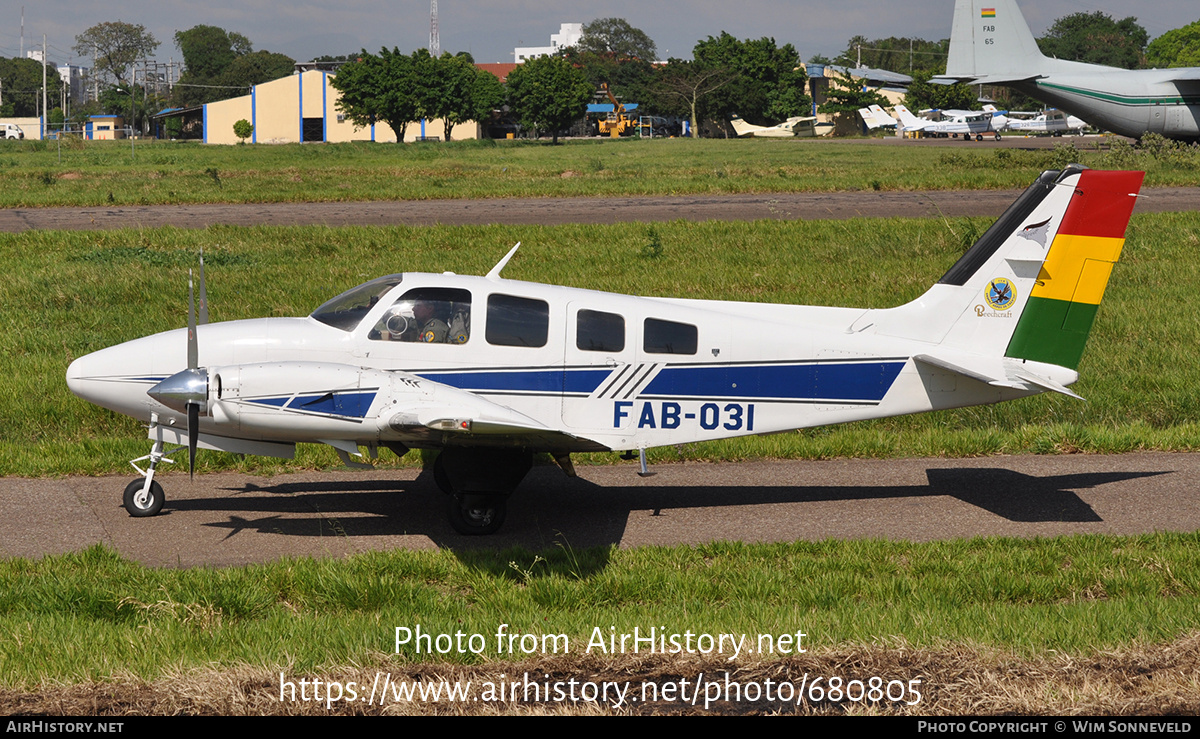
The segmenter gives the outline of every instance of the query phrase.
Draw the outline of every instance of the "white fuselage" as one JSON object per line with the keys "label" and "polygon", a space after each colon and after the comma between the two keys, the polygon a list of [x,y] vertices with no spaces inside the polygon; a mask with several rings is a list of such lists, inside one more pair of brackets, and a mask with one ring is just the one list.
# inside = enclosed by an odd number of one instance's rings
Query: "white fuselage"
{"label": "white fuselage", "polygon": [[[386,403],[398,403],[394,379],[427,387],[404,397],[403,404],[460,407],[479,397],[578,441],[545,443],[548,451],[632,449],[778,431],[997,401],[1034,393],[920,370],[911,357],[936,345],[941,335],[923,340],[886,335],[892,311],[636,297],[509,280],[449,275],[410,274],[348,331],[311,318],[269,318],[209,324],[198,327],[199,363],[215,373],[232,366],[270,386],[270,363],[306,362],[305,367],[279,367],[279,384],[287,385],[287,377],[313,377],[310,393],[346,393],[358,386],[371,386],[352,398],[357,406],[329,431],[295,432],[247,417],[240,426],[215,423],[237,412],[218,408],[200,420],[202,433],[289,442],[339,438],[361,445],[412,438],[389,431]],[[148,397],[147,389],[186,367],[186,329],[138,339],[79,358],[68,370],[68,382],[75,395],[146,422],[154,412],[163,426],[183,427],[187,418]],[[465,343],[411,343],[382,339],[374,332],[395,296],[414,287],[470,291],[473,326]],[[502,320],[487,309],[494,296],[508,296],[546,304],[545,342],[537,346],[497,345],[491,336]],[[583,316],[618,316],[623,326],[621,341],[595,351],[589,346]],[[241,403],[243,409],[279,412],[287,398],[267,402],[259,388],[257,405]],[[223,389],[227,405],[239,396],[230,370]],[[1072,383],[1076,374],[1057,367],[1059,382]],[[677,336],[661,326],[685,327]]]}

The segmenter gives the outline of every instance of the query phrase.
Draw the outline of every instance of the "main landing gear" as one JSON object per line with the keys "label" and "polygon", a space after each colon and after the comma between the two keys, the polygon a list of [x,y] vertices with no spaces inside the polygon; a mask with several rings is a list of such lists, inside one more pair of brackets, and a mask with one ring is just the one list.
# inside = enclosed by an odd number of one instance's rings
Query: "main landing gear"
{"label": "main landing gear", "polygon": [[439,488],[449,496],[447,511],[450,524],[458,533],[466,535],[487,535],[497,532],[506,518],[508,498],[532,467],[532,453],[522,449],[446,447],[433,462],[434,479]]}

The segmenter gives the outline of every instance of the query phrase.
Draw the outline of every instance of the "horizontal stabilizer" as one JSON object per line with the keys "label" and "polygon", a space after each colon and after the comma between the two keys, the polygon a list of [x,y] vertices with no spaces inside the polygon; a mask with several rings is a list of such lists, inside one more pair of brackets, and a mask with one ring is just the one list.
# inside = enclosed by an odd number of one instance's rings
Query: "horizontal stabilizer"
{"label": "horizontal stabilizer", "polygon": [[996,387],[1002,387],[1025,391],[1044,390],[1055,392],[1080,400],[1084,399],[1070,390],[1061,383],[1030,371],[1024,364],[988,357],[957,357],[953,360],[929,354],[921,354],[913,357],[915,361]]}
{"label": "horizontal stabilizer", "polygon": [[1062,394],[1080,400],[1085,400],[1080,396],[1067,388],[1051,379],[1039,376],[1029,372],[1022,371],[1014,372],[1014,376],[1019,379],[1047,390]]}

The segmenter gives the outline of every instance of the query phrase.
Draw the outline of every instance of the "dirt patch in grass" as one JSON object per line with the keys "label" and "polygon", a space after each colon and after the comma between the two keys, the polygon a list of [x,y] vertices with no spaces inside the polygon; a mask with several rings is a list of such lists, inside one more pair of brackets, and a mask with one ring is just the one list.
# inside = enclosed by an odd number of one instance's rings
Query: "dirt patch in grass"
{"label": "dirt patch in grass", "polygon": [[[152,683],[130,678],[80,685],[48,686],[32,691],[0,690],[0,713],[56,715],[249,715],[392,714],[396,715],[585,714],[671,714],[1082,715],[1197,715],[1200,711],[1200,636],[1198,632],[1171,643],[1099,653],[1085,657],[1052,654],[1032,660],[975,648],[918,649],[900,645],[855,648],[767,661],[726,662],[719,659],[672,655],[576,656],[470,666],[439,664],[393,664],[382,656],[378,665],[305,673],[244,667],[166,677]],[[463,691],[456,700],[448,699],[451,685]],[[326,700],[340,691],[342,700]],[[352,685],[356,700],[347,700]]]}

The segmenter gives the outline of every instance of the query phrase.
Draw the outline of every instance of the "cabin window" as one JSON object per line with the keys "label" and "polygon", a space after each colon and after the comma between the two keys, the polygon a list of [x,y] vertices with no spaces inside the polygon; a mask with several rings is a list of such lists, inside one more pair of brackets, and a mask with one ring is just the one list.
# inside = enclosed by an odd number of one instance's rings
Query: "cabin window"
{"label": "cabin window", "polygon": [[507,346],[541,347],[547,344],[549,317],[549,306],[545,301],[501,294],[494,294],[488,297],[488,309],[486,331],[486,339],[489,344]]}
{"label": "cabin window", "polygon": [[470,336],[471,293],[464,289],[442,288],[415,288],[406,292],[398,298],[379,320],[368,335],[371,340],[445,344],[465,344]]}
{"label": "cabin window", "polygon": [[625,321],[621,315],[584,309],[577,313],[577,334],[576,345],[579,350],[603,352],[622,352],[625,346]]}
{"label": "cabin window", "polygon": [[644,349],[645,353],[664,354],[679,354],[692,355],[696,354],[698,343],[698,332],[696,326],[653,318],[647,318],[644,323]]}

